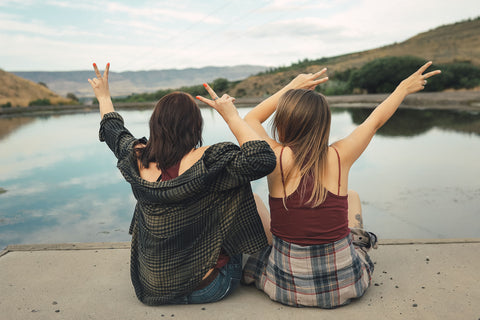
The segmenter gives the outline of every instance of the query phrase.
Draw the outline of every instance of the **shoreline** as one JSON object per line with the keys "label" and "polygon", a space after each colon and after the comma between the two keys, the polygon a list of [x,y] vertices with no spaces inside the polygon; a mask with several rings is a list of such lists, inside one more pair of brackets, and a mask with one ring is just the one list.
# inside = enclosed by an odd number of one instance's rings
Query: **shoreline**
{"label": "shoreline", "polygon": [[[460,110],[461,111],[480,111],[480,91],[453,91],[449,92],[423,92],[410,95],[402,102],[400,108],[421,109]],[[59,114],[72,113],[93,112],[98,110],[98,105],[92,105],[79,104],[77,105],[60,105],[21,107],[4,108],[0,109],[0,118],[29,115],[44,114]],[[390,94],[359,94],[355,95],[350,95],[328,96],[327,99],[332,108],[373,108],[384,100]],[[138,109],[149,109],[153,108],[155,102],[144,102],[140,103],[115,103],[115,108],[119,110]],[[235,103],[238,108],[249,107],[253,106],[261,102],[265,98],[238,98]],[[206,105],[200,102],[200,107],[206,107]]]}

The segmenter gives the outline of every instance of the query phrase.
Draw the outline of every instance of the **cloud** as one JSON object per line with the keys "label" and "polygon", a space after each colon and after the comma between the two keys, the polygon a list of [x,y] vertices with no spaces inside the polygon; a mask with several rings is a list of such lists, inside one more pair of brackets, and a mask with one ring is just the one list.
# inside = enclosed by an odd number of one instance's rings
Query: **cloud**
{"label": "cloud", "polygon": [[347,1],[341,0],[324,2],[305,0],[298,1],[286,0],[273,0],[264,8],[260,11],[268,12],[277,11],[284,11],[289,12],[302,10],[314,10],[331,8]]}
{"label": "cloud", "polygon": [[106,172],[101,174],[95,173],[95,174],[73,177],[68,180],[59,183],[58,186],[62,188],[76,186],[81,186],[85,189],[97,189],[100,187],[111,185],[118,184],[124,181],[124,180],[120,173],[117,170],[114,175],[110,172]]}
{"label": "cloud", "polygon": [[291,37],[295,38],[299,37],[320,38],[327,36],[330,38],[341,35],[345,30],[345,28],[341,26],[329,25],[315,18],[298,18],[300,19],[295,19],[271,22],[270,24],[252,28],[245,33],[248,35],[257,38],[273,38],[277,37],[286,38]]}
{"label": "cloud", "polygon": [[213,15],[205,14],[201,12],[194,12],[190,10],[180,2],[161,2],[157,3],[147,2],[146,4],[138,2],[133,2],[129,5],[106,0],[74,2],[69,2],[52,0],[47,2],[48,5],[57,7],[80,10],[89,11],[95,8],[101,8],[101,12],[105,17],[114,16],[123,13],[126,17],[147,18],[153,21],[180,21],[195,22],[202,21],[202,23],[217,24],[222,21]]}
{"label": "cloud", "polygon": [[4,14],[0,13],[0,19],[2,22],[0,25],[0,37],[3,32],[6,37],[10,36],[14,42],[19,36],[19,38],[36,37],[42,37],[46,40],[52,38],[56,38],[64,41],[65,38],[72,37],[104,37],[103,35],[77,28],[73,26],[66,26],[63,28],[53,27],[47,26],[42,20],[23,21],[21,16],[10,14]]}

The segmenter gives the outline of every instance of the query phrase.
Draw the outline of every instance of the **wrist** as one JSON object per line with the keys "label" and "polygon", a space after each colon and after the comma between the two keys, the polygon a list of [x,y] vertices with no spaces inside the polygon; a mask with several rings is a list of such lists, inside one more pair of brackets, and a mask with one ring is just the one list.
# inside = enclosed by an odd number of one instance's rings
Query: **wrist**
{"label": "wrist", "polygon": [[395,88],[394,93],[403,97],[403,98],[407,96],[409,93],[403,81]]}
{"label": "wrist", "polygon": [[111,102],[111,97],[109,96],[99,96],[101,97],[97,97],[97,99],[99,103],[106,102]]}

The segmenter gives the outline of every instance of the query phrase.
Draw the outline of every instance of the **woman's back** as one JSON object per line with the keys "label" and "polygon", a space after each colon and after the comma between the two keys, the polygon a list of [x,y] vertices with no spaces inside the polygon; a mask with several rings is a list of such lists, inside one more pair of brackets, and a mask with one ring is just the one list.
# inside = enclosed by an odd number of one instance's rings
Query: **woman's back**
{"label": "woman's back", "polygon": [[[269,200],[271,216],[271,228],[272,234],[286,241],[301,245],[323,244],[333,242],[343,238],[349,234],[348,221],[348,197],[345,195],[339,195],[341,171],[337,175],[337,187],[334,192],[327,190],[326,198],[322,204],[318,206],[313,206],[307,202],[312,193],[314,181],[314,177],[308,174],[301,178],[295,190],[287,195],[286,189],[283,197],[277,197],[269,196]],[[279,159],[279,166],[282,183],[285,179],[285,173],[283,163],[283,152],[286,148],[282,148]],[[336,153],[337,161],[337,170],[340,163],[340,157]]]}
{"label": "woman's back", "polygon": [[[294,154],[291,148],[279,145],[273,148],[277,158],[277,165],[274,171],[268,176],[269,190],[270,197],[282,198],[286,195],[288,196],[294,192],[299,187],[301,178],[300,173],[300,167],[295,163]],[[348,191],[348,171],[340,162],[340,167],[337,155],[333,147],[329,147],[326,157],[326,167],[320,180],[322,185],[328,191],[334,194],[345,196]],[[283,188],[282,175],[280,168],[280,154],[281,154],[283,173],[291,172],[285,182],[285,188]],[[340,190],[338,191],[339,183],[340,185]],[[341,158],[341,154],[339,154],[340,160]],[[339,182],[339,175],[340,176],[340,184]]]}

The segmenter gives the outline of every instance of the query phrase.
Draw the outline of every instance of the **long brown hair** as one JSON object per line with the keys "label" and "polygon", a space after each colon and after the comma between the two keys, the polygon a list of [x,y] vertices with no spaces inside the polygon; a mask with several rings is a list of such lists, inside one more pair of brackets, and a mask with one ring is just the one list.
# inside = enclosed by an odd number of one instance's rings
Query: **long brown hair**
{"label": "long brown hair", "polygon": [[150,119],[150,136],[145,148],[137,148],[137,155],[141,162],[143,167],[148,168],[151,162],[155,162],[158,169],[163,171],[178,163],[184,156],[194,148],[202,145],[202,135],[203,119],[199,108],[192,96],[186,93],[180,92],[173,92],[161,98],[156,105]]}
{"label": "long brown hair", "polygon": [[[302,178],[306,175],[312,175],[314,183],[312,193],[307,203],[313,207],[320,205],[325,199],[326,195],[326,191],[321,182],[322,175],[326,166],[326,157],[328,149],[328,144],[330,132],[331,116],[331,112],[325,97],[322,95],[311,90],[301,89],[292,90],[286,92],[280,99],[273,121],[273,133],[275,138],[284,146],[290,147],[294,152],[294,160]],[[286,174],[285,182],[292,172],[291,168]],[[305,186],[300,186],[301,194]]]}

